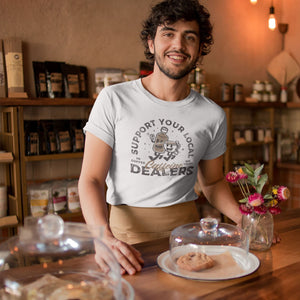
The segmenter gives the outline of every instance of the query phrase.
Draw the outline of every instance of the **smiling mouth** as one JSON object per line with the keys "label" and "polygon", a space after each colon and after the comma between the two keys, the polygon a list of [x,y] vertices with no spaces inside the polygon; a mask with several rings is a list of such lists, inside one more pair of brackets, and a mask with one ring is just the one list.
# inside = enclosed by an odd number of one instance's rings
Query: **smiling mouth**
{"label": "smiling mouth", "polygon": [[187,60],[187,59],[189,56],[185,54],[177,53],[166,53],[166,56],[174,61],[178,62],[182,62],[186,60]]}
{"label": "smiling mouth", "polygon": [[177,56],[169,55],[167,56],[174,60],[180,60],[180,61],[185,59],[185,58],[181,56]]}

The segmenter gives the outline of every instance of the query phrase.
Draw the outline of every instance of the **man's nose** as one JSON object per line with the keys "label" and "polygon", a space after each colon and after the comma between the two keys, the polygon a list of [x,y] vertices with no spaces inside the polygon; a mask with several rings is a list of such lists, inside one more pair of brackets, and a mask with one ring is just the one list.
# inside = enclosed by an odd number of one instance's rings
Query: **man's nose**
{"label": "man's nose", "polygon": [[186,49],[186,41],[184,37],[180,35],[179,35],[175,37],[173,41],[173,45],[174,49],[180,50],[182,49]]}

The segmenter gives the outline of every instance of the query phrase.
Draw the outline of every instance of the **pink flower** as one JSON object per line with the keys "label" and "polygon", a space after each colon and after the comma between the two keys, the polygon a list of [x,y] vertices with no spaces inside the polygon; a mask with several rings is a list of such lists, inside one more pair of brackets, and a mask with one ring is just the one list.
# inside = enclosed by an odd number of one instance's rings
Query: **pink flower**
{"label": "pink flower", "polygon": [[248,177],[249,176],[245,173],[244,172],[242,168],[239,168],[237,171],[239,178],[240,179],[247,179]]}
{"label": "pink flower", "polygon": [[248,175],[244,173],[239,173],[239,179],[247,179],[248,177]]}
{"label": "pink flower", "polygon": [[280,186],[278,189],[278,199],[282,201],[284,201],[288,200],[288,199],[290,196],[290,192],[288,188],[284,186]]}
{"label": "pink flower", "polygon": [[266,207],[262,205],[260,206],[254,207],[254,211],[259,214],[264,214],[268,211],[267,207]]}
{"label": "pink flower", "polygon": [[269,212],[274,215],[280,214],[281,213],[281,209],[277,206],[278,207],[271,207],[269,208]]}
{"label": "pink flower", "polygon": [[282,201],[286,201],[290,197],[290,193],[289,189],[285,186],[276,185],[272,186],[270,191],[269,191],[263,196],[262,192],[265,185],[268,181],[268,175],[261,173],[264,166],[262,165],[255,169],[249,164],[245,163],[245,165],[240,167],[236,167],[233,171],[228,172],[225,177],[228,182],[238,186],[242,195],[242,199],[239,200],[240,204],[239,208],[241,213],[245,215],[251,214],[253,212],[263,215],[269,212],[275,215],[280,213],[282,211],[279,207]]}
{"label": "pink flower", "polygon": [[231,183],[237,182],[239,178],[239,175],[235,172],[231,171],[229,172],[228,172],[226,176],[226,180]]}
{"label": "pink flower", "polygon": [[251,207],[246,206],[248,205],[243,204],[242,203],[239,207],[241,213],[245,215],[251,214],[253,212],[253,208]]}
{"label": "pink flower", "polygon": [[257,207],[263,204],[264,202],[262,195],[259,193],[255,193],[251,195],[248,198],[248,203],[253,207]]}

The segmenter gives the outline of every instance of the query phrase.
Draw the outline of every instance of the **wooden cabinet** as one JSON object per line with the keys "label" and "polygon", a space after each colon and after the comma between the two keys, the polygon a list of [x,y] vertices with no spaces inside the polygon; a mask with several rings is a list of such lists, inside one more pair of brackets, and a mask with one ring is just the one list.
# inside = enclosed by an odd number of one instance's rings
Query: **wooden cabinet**
{"label": "wooden cabinet", "polygon": [[[285,109],[277,113],[276,119],[281,119],[282,128],[290,132],[298,133],[298,150],[296,143],[290,144],[289,147],[291,150],[296,148],[297,154],[297,159],[289,160],[283,159],[283,156],[279,156],[275,167],[275,183],[279,183],[288,187],[290,191],[291,195],[290,199],[283,204],[283,208],[294,209],[300,207],[300,163],[299,157],[300,153],[300,145],[299,141],[300,137],[300,102],[288,102]],[[285,122],[282,122],[282,118],[284,118]]]}
{"label": "wooden cabinet", "polygon": [[[0,163],[5,165],[6,171],[6,183],[8,187],[9,195],[9,216],[5,219],[0,217],[0,227],[16,228],[18,224],[23,222],[25,217],[30,214],[27,192],[29,183],[38,179],[42,182],[47,180],[62,179],[66,177],[78,177],[80,173],[68,174],[64,174],[56,169],[56,165],[71,164],[76,164],[81,165],[83,152],[69,153],[64,153],[28,156],[25,155],[24,126],[24,121],[29,120],[37,120],[43,118],[51,118],[56,119],[61,114],[67,118],[87,118],[94,101],[93,99],[74,98],[68,99],[63,98],[49,99],[35,98],[37,99],[22,99],[0,98],[2,128],[0,133],[2,149],[8,151],[4,154],[0,155]],[[274,144],[275,136],[274,119],[275,110],[290,106],[279,103],[247,103],[221,102],[217,103],[226,111],[228,125],[227,146],[224,163],[224,172],[226,173],[233,169],[235,162],[240,154],[244,155],[242,160],[256,159],[263,163],[262,154],[265,150],[268,157],[268,161],[264,162],[271,182],[273,181],[274,175],[275,150]],[[267,141],[255,141],[238,144],[235,142],[233,137],[235,126],[245,125],[249,125],[254,126],[260,126],[270,129],[271,139]],[[81,213],[63,213],[62,218],[69,220],[75,220],[82,219]],[[40,172],[46,170],[41,174]]]}
{"label": "wooden cabinet", "polygon": [[[1,217],[0,220],[0,230],[6,230],[9,235],[13,235],[19,222],[20,217],[19,217],[22,213],[21,207],[20,203],[17,203],[17,199],[16,194],[18,194],[16,184],[17,186],[17,181],[16,174],[13,169],[16,162],[13,157],[12,152],[0,152],[0,164],[5,165],[5,185],[8,189],[8,205],[7,216]],[[11,178],[10,173],[12,176]],[[0,240],[1,241],[3,237]]]}
{"label": "wooden cabinet", "polygon": [[4,166],[5,174],[4,184],[7,186],[7,197],[8,205],[7,216],[0,218],[0,224],[1,236],[2,238],[11,236],[15,233],[19,222],[22,222],[23,214],[21,198],[20,172],[19,153],[18,125],[17,124],[17,113],[15,108],[11,107],[6,107],[2,109],[1,127],[0,138],[1,150],[4,150],[5,152],[0,153],[0,163]]}
{"label": "wooden cabinet", "polygon": [[[235,166],[241,162],[253,162],[264,163],[265,167],[265,172],[267,172],[269,177],[269,183],[272,184],[274,176],[275,148],[275,110],[281,107],[284,107],[284,104],[278,103],[264,103],[225,102],[221,103],[217,103],[225,110],[227,117],[227,125],[228,129],[227,138],[227,149],[224,160],[224,170],[225,174],[234,169]],[[240,142],[234,138],[234,134],[235,130],[245,131],[248,129],[252,130],[252,139],[248,141],[242,138]],[[264,131],[265,135],[263,139],[258,139],[257,136],[258,129],[262,129]],[[241,135],[243,138],[243,133]]]}
{"label": "wooden cabinet", "polygon": [[[51,180],[60,180],[66,178],[78,178],[80,169],[79,166],[73,174],[63,172],[65,168],[68,164],[81,166],[81,161],[83,156],[83,152],[47,154],[27,156],[25,150],[25,142],[24,121],[29,120],[54,119],[58,118],[63,119],[87,119],[94,100],[90,99],[76,98],[67,99],[63,98],[49,99],[44,98],[28,99],[13,99],[1,98],[0,105],[5,106],[2,110],[2,136],[7,137],[2,141],[9,152],[10,150],[14,158],[12,165],[15,168],[6,174],[15,176],[16,194],[14,195],[15,203],[10,206],[16,213],[21,223],[25,220],[23,219],[30,214],[28,199],[28,184],[34,182],[43,182]],[[81,213],[63,213],[61,216],[65,219],[75,221],[83,219]],[[9,133],[7,133],[7,123],[9,123]],[[60,170],[56,171],[56,166],[61,166]]]}

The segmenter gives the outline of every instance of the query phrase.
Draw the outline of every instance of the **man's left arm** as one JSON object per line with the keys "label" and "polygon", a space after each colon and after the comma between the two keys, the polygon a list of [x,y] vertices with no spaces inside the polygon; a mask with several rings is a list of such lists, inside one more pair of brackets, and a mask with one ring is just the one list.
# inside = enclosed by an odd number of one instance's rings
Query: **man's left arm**
{"label": "man's left arm", "polygon": [[234,197],[228,184],[224,176],[223,169],[223,155],[211,160],[202,160],[199,162],[198,175],[198,180],[202,190],[205,196],[212,206],[213,206],[237,224],[241,225],[242,214],[240,212],[238,203]]}

